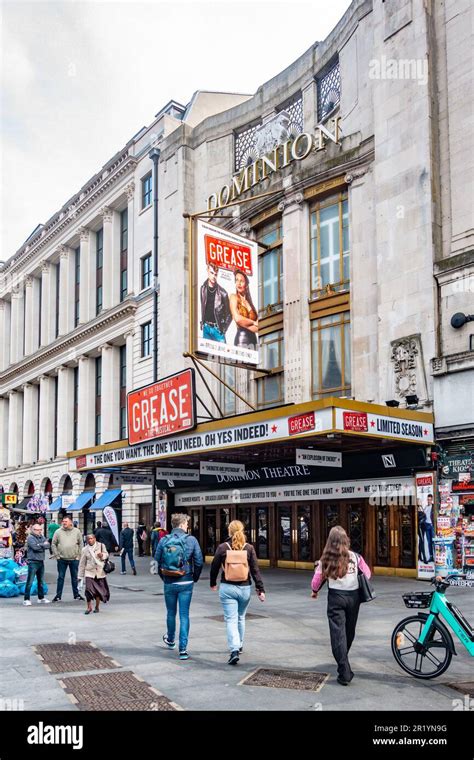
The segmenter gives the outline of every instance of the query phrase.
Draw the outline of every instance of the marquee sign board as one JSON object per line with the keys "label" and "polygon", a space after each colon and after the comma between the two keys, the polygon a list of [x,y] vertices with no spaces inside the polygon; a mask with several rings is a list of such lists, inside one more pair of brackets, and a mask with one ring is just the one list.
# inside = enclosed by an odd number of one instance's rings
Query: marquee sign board
{"label": "marquee sign board", "polygon": [[188,369],[162,379],[157,382],[132,392],[128,394],[128,411],[129,441],[131,445],[163,437],[174,435],[183,431],[192,429],[196,424],[194,369]]}

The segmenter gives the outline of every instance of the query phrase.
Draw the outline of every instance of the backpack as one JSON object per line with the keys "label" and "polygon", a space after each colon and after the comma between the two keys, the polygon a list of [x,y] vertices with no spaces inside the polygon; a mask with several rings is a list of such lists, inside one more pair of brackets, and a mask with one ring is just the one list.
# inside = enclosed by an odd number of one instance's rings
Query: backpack
{"label": "backpack", "polygon": [[240,582],[248,580],[249,574],[248,555],[245,549],[246,543],[242,550],[233,550],[227,542],[228,549],[226,553],[226,558],[224,564],[224,573],[226,581]]}
{"label": "backpack", "polygon": [[166,576],[175,576],[180,577],[186,575],[186,540],[187,536],[180,536],[175,534],[171,534],[162,538],[160,543],[162,547],[161,568],[162,574]]}

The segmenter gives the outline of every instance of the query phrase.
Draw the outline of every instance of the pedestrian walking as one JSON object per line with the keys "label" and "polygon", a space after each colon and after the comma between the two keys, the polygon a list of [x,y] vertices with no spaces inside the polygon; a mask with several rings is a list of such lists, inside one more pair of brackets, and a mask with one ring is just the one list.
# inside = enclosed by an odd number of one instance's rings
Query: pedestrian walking
{"label": "pedestrian walking", "polygon": [[58,523],[53,520],[49,523],[48,528],[49,553],[51,557],[52,553],[52,539],[54,535],[54,533],[61,527]]}
{"label": "pedestrian walking", "polygon": [[101,524],[101,526],[94,531],[94,534],[98,543],[103,543],[106,549],[109,554],[113,552],[118,548],[116,542],[115,538],[112,531],[108,525]]}
{"label": "pedestrian walking", "polygon": [[84,599],[79,592],[78,587],[78,573],[79,561],[83,546],[82,535],[79,529],[74,527],[71,518],[67,516],[63,518],[61,527],[55,532],[52,541],[53,558],[57,560],[58,574],[57,587],[56,594],[52,601],[57,602],[61,601],[65,577],[67,569],[69,568],[74,599],[79,600]]}
{"label": "pedestrian walking", "polygon": [[219,596],[223,609],[226,626],[228,646],[230,654],[228,664],[236,665],[242,652],[245,632],[245,616],[251,597],[252,577],[255,584],[258,597],[261,602],[265,602],[265,592],[254,547],[247,542],[243,523],[235,519],[229,526],[229,536],[226,541],[218,546],[211,565],[210,576],[210,584],[211,590],[216,591],[218,574],[221,569]]}
{"label": "pedestrian walking", "polygon": [[126,557],[128,557],[132,570],[133,575],[137,575],[133,554],[133,531],[129,526],[129,522],[124,522],[119,538],[119,545],[121,557],[121,574],[126,574]]}
{"label": "pedestrian walking", "polygon": [[[84,614],[88,615],[92,612],[97,613],[100,611],[100,602],[107,603],[110,598],[110,592],[105,571],[104,570],[104,564],[109,555],[104,544],[98,542],[94,534],[87,535],[87,544],[82,550],[78,574],[81,581],[85,581],[85,593],[87,605],[86,610]],[[92,611],[92,603],[95,599],[95,607]]]}
{"label": "pedestrian walking", "polygon": [[163,637],[164,644],[170,649],[175,649],[176,619],[178,604],[180,621],[179,636],[179,656],[182,661],[190,658],[187,649],[190,625],[190,607],[195,583],[199,580],[203,565],[202,551],[196,538],[188,533],[189,519],[188,515],[182,514],[174,514],[171,520],[172,530],[170,534],[161,539],[157,545],[155,557],[158,565],[158,572],[164,583],[164,594],[167,612],[167,632]]}
{"label": "pedestrian walking", "polygon": [[320,560],[316,565],[311,585],[312,589],[312,598],[317,598],[318,592],[324,582],[328,582],[328,600],[327,607],[332,653],[337,663],[338,683],[345,686],[349,684],[354,675],[349,662],[348,655],[354,639],[360,604],[358,575],[360,570],[368,580],[372,574],[363,558],[350,550],[350,540],[342,526],[336,526],[331,529]]}
{"label": "pedestrian walking", "polygon": [[156,548],[160,540],[166,535],[168,535],[168,531],[162,527],[160,522],[155,522],[152,530],[150,535],[151,545],[151,554],[153,558],[156,552]]}
{"label": "pedestrian walking", "polygon": [[50,602],[44,595],[44,589],[43,585],[44,575],[44,567],[45,549],[49,547],[49,542],[44,536],[41,524],[34,524],[27,539],[27,556],[28,574],[25,589],[23,606],[31,606],[30,595],[32,585],[35,578],[37,578],[38,596],[37,603],[50,604]]}
{"label": "pedestrian walking", "polygon": [[142,523],[139,523],[136,531],[136,535],[138,544],[139,553],[139,557],[145,556],[144,547],[145,547],[148,535],[146,525]]}

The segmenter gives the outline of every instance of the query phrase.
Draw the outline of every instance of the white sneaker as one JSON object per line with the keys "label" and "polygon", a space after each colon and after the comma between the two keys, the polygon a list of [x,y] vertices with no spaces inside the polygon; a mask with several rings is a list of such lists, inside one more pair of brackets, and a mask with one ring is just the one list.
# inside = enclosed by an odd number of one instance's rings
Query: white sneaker
{"label": "white sneaker", "polygon": [[39,604],[49,604],[50,602],[51,601],[46,598],[42,598],[44,599],[38,599],[37,602]]}
{"label": "white sneaker", "polygon": [[23,606],[31,606],[31,604],[32,604],[30,600],[24,600],[23,602]]}
{"label": "white sneaker", "polygon": [[125,571],[121,571],[120,573],[121,575],[125,575],[127,573]]}

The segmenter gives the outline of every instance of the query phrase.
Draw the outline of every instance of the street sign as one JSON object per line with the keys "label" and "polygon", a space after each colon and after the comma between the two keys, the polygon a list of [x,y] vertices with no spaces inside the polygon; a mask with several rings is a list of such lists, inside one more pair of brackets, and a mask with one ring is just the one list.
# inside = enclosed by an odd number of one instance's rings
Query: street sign
{"label": "street sign", "polygon": [[18,495],[14,493],[1,493],[0,496],[0,503],[8,505],[16,505],[18,502]]}
{"label": "street sign", "polygon": [[194,369],[188,369],[162,379],[157,382],[132,392],[128,394],[128,438],[130,445],[146,442],[158,438],[165,437],[191,430],[196,425]]}

